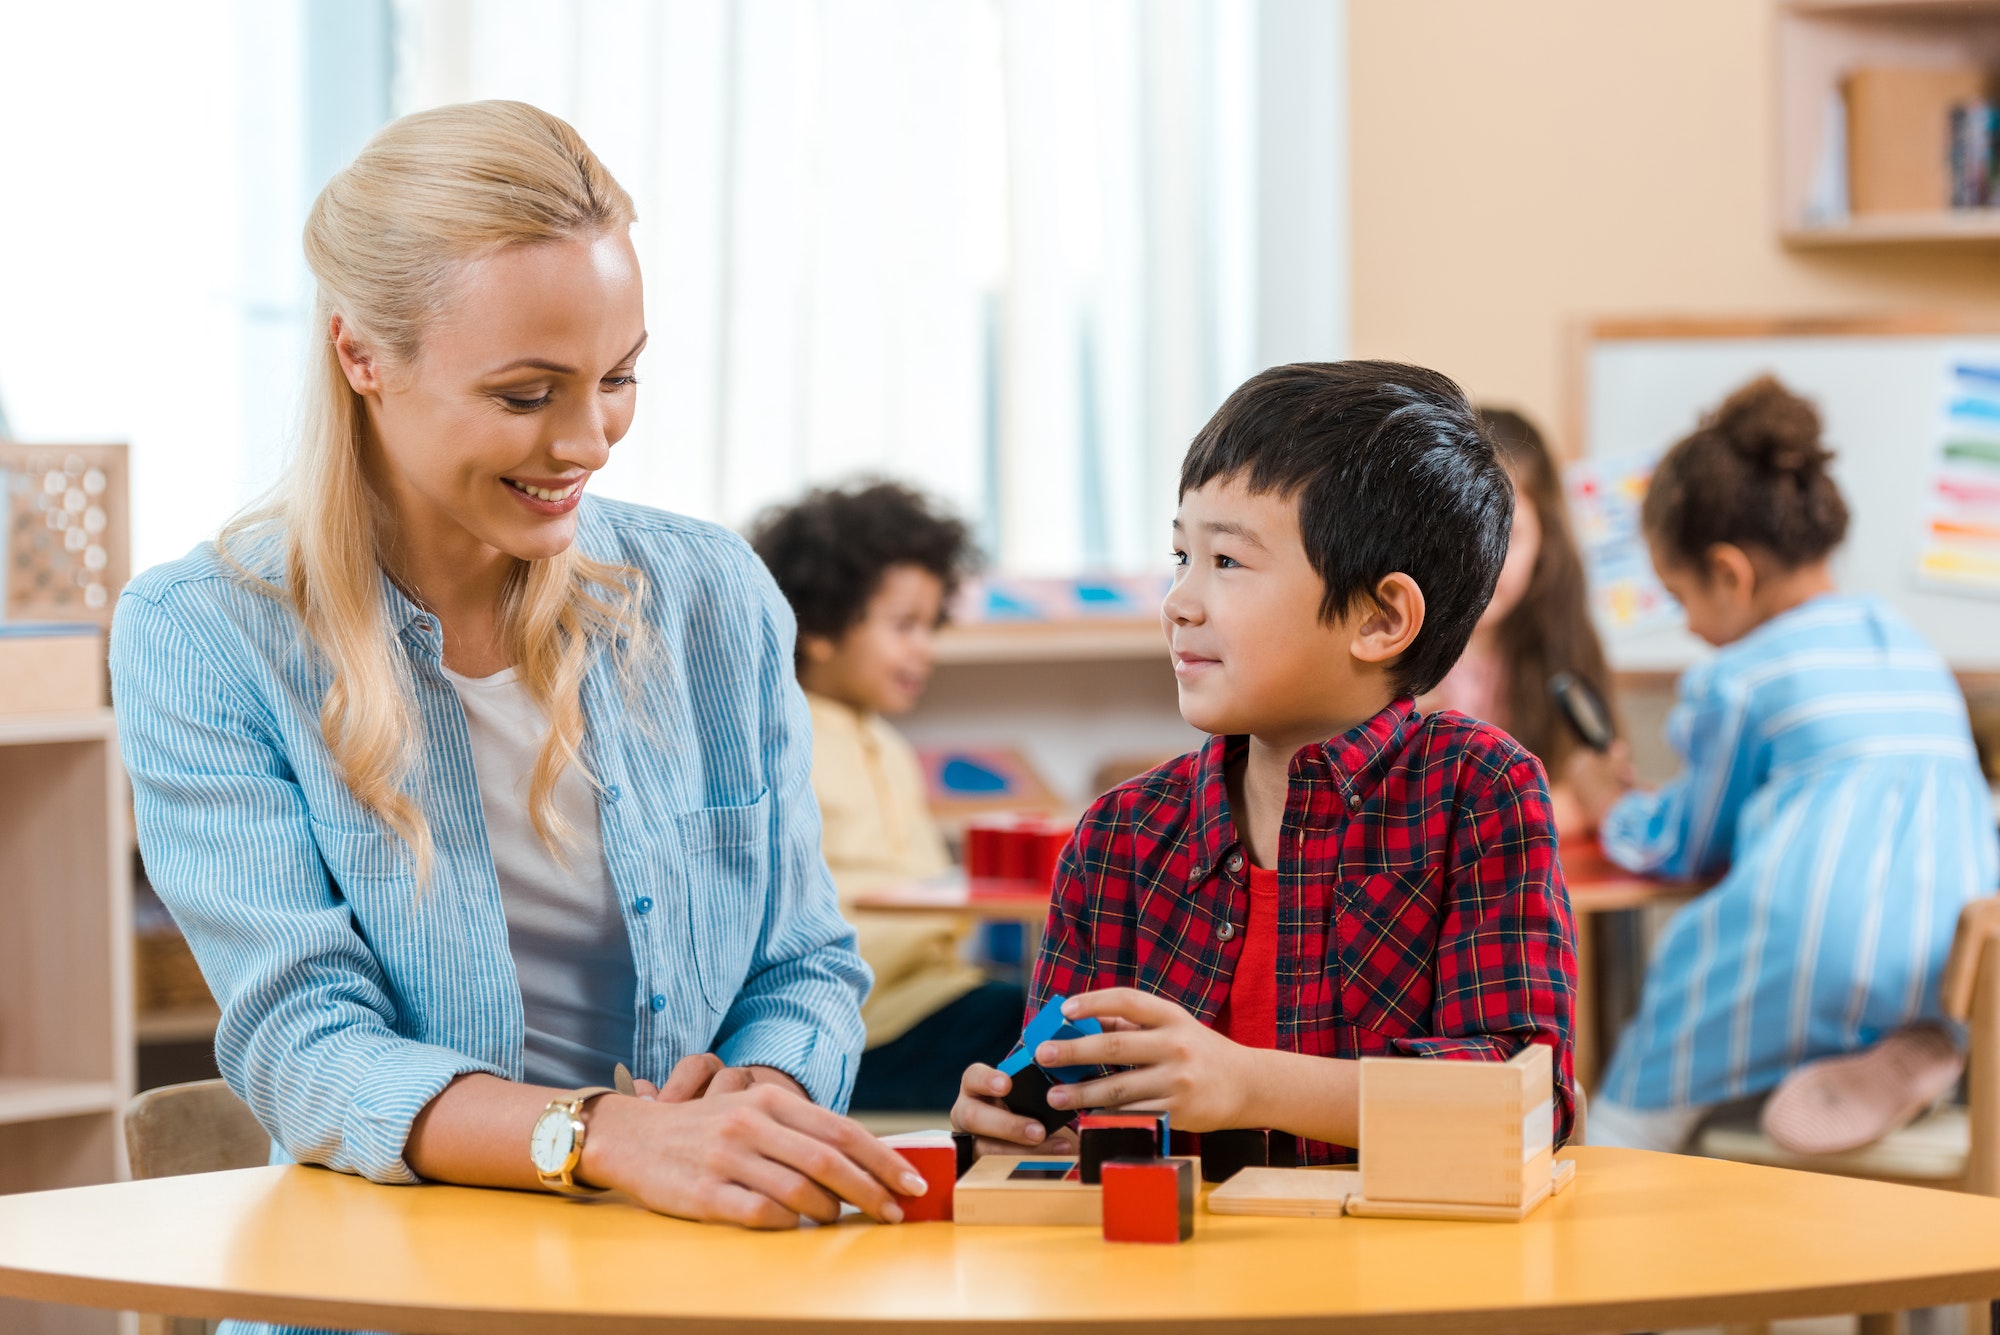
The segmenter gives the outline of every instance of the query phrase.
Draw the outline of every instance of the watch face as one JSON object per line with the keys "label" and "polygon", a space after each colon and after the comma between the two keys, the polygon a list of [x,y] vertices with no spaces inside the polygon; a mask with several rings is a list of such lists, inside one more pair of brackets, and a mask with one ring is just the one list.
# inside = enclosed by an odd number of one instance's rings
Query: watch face
{"label": "watch face", "polygon": [[535,1124],[531,1134],[530,1155],[533,1166],[541,1173],[560,1174],[565,1167],[574,1144],[574,1133],[570,1115],[566,1108],[551,1108],[544,1111]]}

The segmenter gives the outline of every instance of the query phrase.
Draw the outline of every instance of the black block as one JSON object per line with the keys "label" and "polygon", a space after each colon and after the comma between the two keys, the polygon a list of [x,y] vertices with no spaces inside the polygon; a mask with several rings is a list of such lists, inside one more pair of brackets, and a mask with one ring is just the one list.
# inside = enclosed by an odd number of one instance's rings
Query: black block
{"label": "black block", "polygon": [[1209,1183],[1224,1183],[1244,1167],[1268,1165],[1268,1150],[1266,1132],[1261,1129],[1232,1129],[1201,1132],[1200,1157],[1202,1180]]}
{"label": "black block", "polygon": [[976,1137],[970,1132],[954,1131],[952,1137],[956,1156],[955,1167],[955,1177],[962,1177],[972,1167],[978,1156]]}
{"label": "black block", "polygon": [[1101,1167],[1104,1162],[1114,1159],[1150,1159],[1158,1155],[1160,1147],[1158,1133],[1139,1128],[1086,1126],[1081,1133],[1079,1158],[1080,1178],[1084,1184],[1101,1185]]}
{"label": "black block", "polygon": [[1047,1095],[1056,1082],[1039,1067],[1031,1064],[1011,1077],[1011,1086],[1003,1101],[1008,1108],[1018,1115],[1039,1122],[1048,1132],[1066,1123],[1067,1117],[1059,1113],[1048,1104]]}
{"label": "black block", "polygon": [[1293,1134],[1271,1129],[1267,1133],[1267,1166],[1278,1168],[1293,1168],[1298,1166],[1298,1140]]}

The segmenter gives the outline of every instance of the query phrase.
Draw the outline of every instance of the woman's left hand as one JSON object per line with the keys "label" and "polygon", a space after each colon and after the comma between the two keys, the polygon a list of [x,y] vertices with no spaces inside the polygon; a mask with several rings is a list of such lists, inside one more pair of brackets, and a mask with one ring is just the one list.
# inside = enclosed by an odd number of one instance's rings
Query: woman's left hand
{"label": "woman's left hand", "polygon": [[1164,998],[1125,987],[1080,994],[1066,1001],[1062,1011],[1067,1019],[1098,1018],[1106,1032],[1071,1040],[1044,1042],[1033,1057],[1044,1068],[1103,1065],[1133,1068],[1072,1085],[1057,1084],[1049,1093],[1050,1106],[1066,1110],[1131,1107],[1136,1110],[1169,1112],[1175,1125],[1194,1132],[1260,1125],[1254,1053],[1207,1027],[1182,1007]]}
{"label": "woman's left hand", "polygon": [[663,1087],[642,1079],[634,1079],[634,1092],[638,1097],[656,1102],[675,1103],[745,1090],[757,1085],[774,1085],[810,1102],[810,1097],[798,1082],[782,1071],[766,1066],[728,1067],[713,1052],[689,1055],[676,1065]]}

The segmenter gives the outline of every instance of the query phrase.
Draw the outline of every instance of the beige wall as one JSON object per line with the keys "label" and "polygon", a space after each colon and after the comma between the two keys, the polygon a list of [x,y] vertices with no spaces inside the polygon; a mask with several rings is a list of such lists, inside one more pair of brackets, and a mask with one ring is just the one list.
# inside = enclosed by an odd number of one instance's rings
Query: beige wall
{"label": "beige wall", "polygon": [[1353,355],[1416,360],[1453,374],[1478,398],[1523,406],[1559,435],[1564,432],[1565,334],[1577,321],[1603,315],[1877,313],[1912,310],[1968,310],[2000,318],[2000,245],[1795,252],[1778,244],[1774,178],[1773,9],[1765,0],[1349,0]]}

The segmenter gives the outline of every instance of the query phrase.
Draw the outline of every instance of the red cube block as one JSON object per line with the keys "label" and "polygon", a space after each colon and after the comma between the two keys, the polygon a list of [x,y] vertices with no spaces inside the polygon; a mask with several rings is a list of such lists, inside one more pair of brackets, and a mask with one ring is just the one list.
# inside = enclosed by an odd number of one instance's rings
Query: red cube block
{"label": "red cube block", "polygon": [[1195,1194],[1194,1164],[1185,1159],[1153,1159],[1149,1160],[1111,1160],[1102,1165],[1102,1229],[1106,1241],[1174,1244],[1187,1240],[1192,1235]]}
{"label": "red cube block", "polygon": [[953,1198],[957,1172],[957,1151],[951,1143],[940,1145],[893,1146],[925,1180],[928,1189],[923,1196],[896,1195],[895,1199],[904,1212],[904,1222],[952,1221],[953,1217]]}

